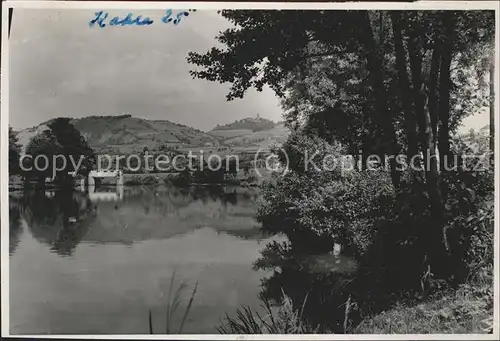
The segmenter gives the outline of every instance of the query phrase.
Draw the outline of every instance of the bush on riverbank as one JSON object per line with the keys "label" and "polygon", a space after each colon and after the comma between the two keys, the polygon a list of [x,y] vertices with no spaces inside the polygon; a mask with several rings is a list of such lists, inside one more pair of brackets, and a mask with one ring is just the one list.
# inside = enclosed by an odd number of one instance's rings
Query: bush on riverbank
{"label": "bush on riverbank", "polygon": [[185,187],[193,185],[231,185],[235,186],[252,187],[257,185],[258,181],[255,175],[249,174],[245,176],[238,177],[234,174],[228,173],[223,170],[219,170],[213,171],[209,169],[205,169],[204,171],[196,171],[192,172],[186,169],[173,177],[165,179],[165,184],[181,187]]}
{"label": "bush on riverbank", "polygon": [[[284,233],[296,251],[323,253],[331,251],[335,243],[342,245],[343,253],[358,258],[366,251],[372,242],[379,223],[386,220],[385,213],[386,206],[393,202],[395,194],[388,175],[379,170],[371,171],[363,171],[343,169],[339,162],[342,158],[341,149],[317,137],[308,137],[297,134],[290,137],[283,147],[288,159],[289,173],[276,176],[272,181],[268,181],[263,184],[262,198],[256,216],[265,231],[271,233]],[[317,152],[317,156],[306,166],[306,156]],[[322,161],[329,158],[332,163],[323,165]],[[320,169],[315,169],[313,164],[317,164]]]}
{"label": "bush on riverbank", "polygon": [[134,175],[129,179],[124,182],[125,185],[130,186],[153,186],[159,184],[159,180],[155,176],[151,175],[141,176]]}
{"label": "bush on riverbank", "polygon": [[[438,274],[428,268],[425,262],[429,243],[422,231],[427,226],[432,226],[429,210],[429,199],[423,187],[417,183],[404,183],[400,190],[395,191],[386,172],[381,169],[375,171],[321,172],[313,170],[303,171],[303,159],[297,158],[290,161],[291,172],[264,184],[257,216],[264,231],[273,234],[284,233],[289,239],[282,245],[270,244],[262,253],[262,258],[256,263],[258,268],[277,269],[275,275],[262,289],[271,297],[276,294],[276,285],[282,285],[295,302],[301,302],[308,289],[316,310],[329,310],[329,322],[314,312],[303,315],[307,321],[337,333],[369,331],[369,327],[355,327],[360,324],[371,326],[367,321],[372,321],[374,330],[393,328],[391,324],[384,326],[377,314],[391,314],[416,318],[414,308],[422,305],[436,316],[445,302],[449,302],[449,309],[453,310],[458,320],[475,330],[479,328],[479,322],[464,307],[468,299],[483,310],[484,320],[491,312],[488,293],[482,296],[477,292],[467,292],[466,288],[477,285],[484,291],[492,287],[484,275],[493,264],[493,171],[473,172],[459,169],[442,177],[446,189],[445,216],[446,221],[442,229],[448,249],[441,262],[446,270]],[[303,254],[316,254],[330,251],[335,243],[340,244],[344,253],[356,259],[358,264],[356,271],[334,274],[310,275],[296,259]],[[290,142],[291,148],[318,145],[318,141],[301,139]],[[348,312],[338,308],[350,302],[352,309]],[[416,324],[406,327],[413,330],[426,327]],[[301,284],[296,279],[312,276]],[[459,324],[445,328],[460,330]],[[322,146],[322,150],[328,150],[332,146]],[[349,321],[344,325],[337,321]],[[292,274],[294,283],[290,284]]]}

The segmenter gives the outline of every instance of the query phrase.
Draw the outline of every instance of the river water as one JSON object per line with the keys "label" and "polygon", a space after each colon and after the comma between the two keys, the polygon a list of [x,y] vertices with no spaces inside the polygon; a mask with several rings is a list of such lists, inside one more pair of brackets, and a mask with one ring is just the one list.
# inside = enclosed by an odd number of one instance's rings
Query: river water
{"label": "river water", "polygon": [[[254,270],[251,265],[259,256],[259,252],[270,239],[261,237],[254,215],[258,193],[255,189],[230,188],[220,189],[179,189],[163,187],[151,188],[125,188],[120,191],[113,187],[93,193],[64,193],[59,191],[10,193],[10,330],[11,334],[148,334],[150,311],[154,333],[166,333],[166,314],[171,286],[173,292],[184,282],[184,289],[179,292],[179,308],[171,314],[169,333],[176,333],[194,287],[198,283],[194,300],[182,333],[217,333],[215,328],[226,313],[233,315],[238,307],[245,304],[259,311],[259,284],[266,273]],[[171,305],[175,294],[170,294]]]}

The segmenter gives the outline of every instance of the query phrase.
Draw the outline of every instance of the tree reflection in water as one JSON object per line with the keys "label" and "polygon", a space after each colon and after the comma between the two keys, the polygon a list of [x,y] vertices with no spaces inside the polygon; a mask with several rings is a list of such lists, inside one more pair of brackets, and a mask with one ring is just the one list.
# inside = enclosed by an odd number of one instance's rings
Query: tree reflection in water
{"label": "tree reflection in water", "polygon": [[21,222],[21,213],[19,205],[15,202],[10,201],[9,210],[9,255],[12,255],[16,250],[21,238],[22,229]]}
{"label": "tree reflection in water", "polygon": [[125,194],[116,201],[110,200],[114,188],[101,188],[99,192],[86,193],[60,189],[48,192],[27,189],[19,196],[12,195],[10,200],[13,212],[11,218],[20,217],[18,223],[12,220],[12,234],[19,233],[16,227],[21,219],[25,220],[28,229],[36,240],[50,246],[51,250],[63,256],[71,256],[76,247],[83,239],[87,242],[100,243],[116,242],[128,245],[135,242],[152,239],[166,239],[181,234],[190,233],[195,230],[207,226],[217,231],[243,239],[257,240],[261,238],[261,233],[256,225],[252,227],[255,200],[250,199],[258,195],[256,191],[248,193],[247,189],[223,187],[208,187],[172,188],[159,186],[154,188],[138,187],[124,187]]}
{"label": "tree reflection in water", "polygon": [[[305,255],[301,252],[295,252],[288,242],[279,243],[274,241],[267,245],[261,254],[262,256],[254,264],[254,270],[272,271],[271,275],[261,279],[261,298],[279,306],[283,301],[283,293],[290,297],[294,305],[294,309],[302,309],[304,320],[314,328],[319,327],[318,333],[344,333],[344,319],[346,308],[345,303],[349,298],[349,290],[345,289],[348,283],[344,279],[356,270],[356,264],[349,258],[330,254],[320,255]],[[349,319],[352,320],[357,311],[349,311]],[[303,250],[302,246],[295,250]]]}
{"label": "tree reflection in water", "polygon": [[39,241],[50,246],[51,250],[62,256],[71,256],[77,246],[81,241],[87,232],[92,220],[92,216],[95,215],[88,195],[79,192],[75,192],[71,189],[61,189],[53,192],[35,191],[26,191],[18,203],[21,217],[26,220],[28,226],[33,237]]}

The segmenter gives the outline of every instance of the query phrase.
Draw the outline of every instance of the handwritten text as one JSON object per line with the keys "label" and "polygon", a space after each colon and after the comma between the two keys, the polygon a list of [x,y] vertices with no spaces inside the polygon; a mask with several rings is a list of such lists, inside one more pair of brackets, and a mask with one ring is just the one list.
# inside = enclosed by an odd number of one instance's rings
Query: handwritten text
{"label": "handwritten text", "polygon": [[[95,13],[95,17],[89,22],[89,26],[92,27],[97,26],[95,27],[103,28],[109,26],[147,26],[151,25],[155,22],[152,18],[148,17],[144,17],[141,15],[134,15],[133,13],[129,13],[124,17],[114,16],[110,16],[108,12],[99,11]],[[161,23],[166,24],[172,23],[174,25],[178,25],[183,17],[189,16],[189,12],[197,10],[180,11],[174,14],[173,10],[168,8],[165,13],[160,19]]]}

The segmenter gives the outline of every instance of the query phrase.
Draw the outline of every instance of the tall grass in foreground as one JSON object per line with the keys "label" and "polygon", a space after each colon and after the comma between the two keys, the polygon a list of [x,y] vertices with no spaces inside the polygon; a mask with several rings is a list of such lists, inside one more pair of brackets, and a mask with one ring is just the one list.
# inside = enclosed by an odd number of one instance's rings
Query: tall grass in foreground
{"label": "tall grass in foreground", "polygon": [[[173,318],[180,305],[182,293],[186,290],[188,286],[185,282],[181,282],[181,283],[175,291],[173,290],[174,286],[175,274],[174,270],[170,282],[169,291],[167,299],[166,316],[166,327],[165,334],[171,334],[173,329]],[[194,286],[187,304],[178,329],[176,333],[178,334],[182,334],[183,329],[194,300],[197,291],[198,283],[197,281]],[[152,313],[150,308],[149,313],[149,330],[150,334],[153,334],[152,317]]]}
{"label": "tall grass in foreground", "polygon": [[283,301],[281,305],[273,308],[267,299],[262,299],[265,315],[263,316],[257,312],[253,311],[249,306],[243,306],[237,310],[235,317],[230,317],[227,313],[220,326],[215,329],[222,334],[316,334],[319,328],[314,328],[307,323],[303,317],[304,308],[307,301],[307,296],[306,296],[300,309],[294,309],[292,299],[282,291],[283,295]]}

